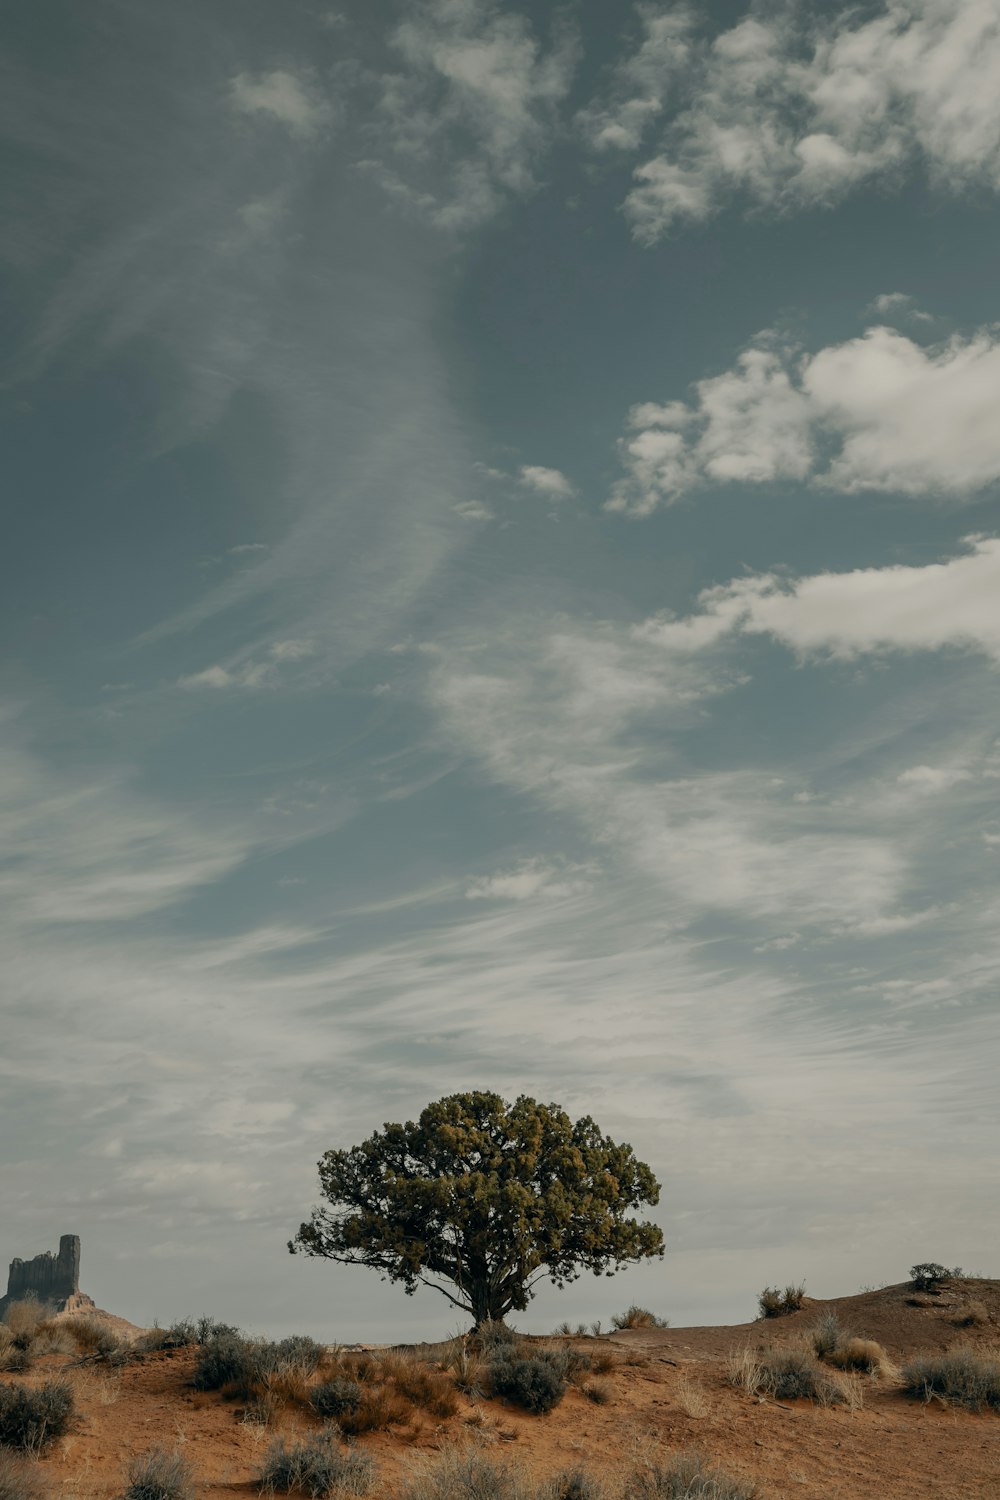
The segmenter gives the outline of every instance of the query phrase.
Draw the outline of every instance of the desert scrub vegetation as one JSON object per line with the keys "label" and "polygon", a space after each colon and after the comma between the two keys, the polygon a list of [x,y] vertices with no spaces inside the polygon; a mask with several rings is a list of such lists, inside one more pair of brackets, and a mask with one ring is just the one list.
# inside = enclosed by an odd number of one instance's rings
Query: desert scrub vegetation
{"label": "desert scrub vegetation", "polygon": [[783,1290],[777,1287],[766,1286],[758,1296],[758,1316],[763,1319],[775,1318],[789,1315],[800,1310],[803,1304],[805,1293],[804,1284],[788,1284]]}
{"label": "desert scrub vegetation", "polygon": [[987,1326],[990,1320],[989,1313],[984,1304],[977,1300],[971,1300],[962,1304],[956,1308],[953,1319],[954,1325],[960,1328],[979,1327]]}
{"label": "desert scrub vegetation", "polygon": [[614,1385],[606,1379],[591,1379],[584,1382],[581,1386],[582,1393],[593,1403],[599,1405],[609,1404],[613,1401],[615,1393]]}
{"label": "desert scrub vegetation", "polygon": [[622,1500],[759,1500],[760,1492],[755,1484],[741,1480],[711,1465],[699,1454],[679,1454],[664,1464],[652,1463],[637,1467],[626,1481]]}
{"label": "desert scrub vegetation", "polygon": [[337,1428],[330,1428],[313,1437],[291,1442],[280,1440],[272,1443],[263,1460],[257,1478],[259,1490],[268,1495],[294,1492],[319,1500],[333,1494],[361,1496],[369,1493],[375,1482],[374,1464],[369,1456],[341,1448]]}
{"label": "desert scrub vegetation", "polygon": [[278,1341],[249,1339],[226,1326],[200,1344],[193,1377],[194,1388],[205,1391],[217,1390],[234,1399],[249,1399],[260,1394],[269,1382],[273,1385],[277,1376],[298,1373],[305,1377],[317,1370],[324,1357],[323,1347],[306,1336],[297,1336]]}
{"label": "desert scrub vegetation", "polygon": [[1000,1410],[1000,1356],[994,1353],[981,1353],[971,1348],[963,1348],[945,1354],[920,1356],[905,1365],[901,1373],[902,1388],[905,1394],[928,1401],[936,1397],[947,1403],[978,1411],[986,1409]]}
{"label": "desert scrub vegetation", "polygon": [[562,1356],[562,1351],[543,1349],[534,1354],[522,1354],[516,1351],[498,1350],[489,1363],[489,1382],[493,1394],[509,1401],[534,1414],[544,1414],[554,1409],[564,1397],[568,1382],[568,1363]]}
{"label": "desert scrub vegetation", "polygon": [[840,1370],[862,1372],[873,1376],[892,1367],[883,1348],[877,1341],[856,1336],[841,1327],[835,1314],[829,1312],[815,1325],[810,1334],[812,1346],[816,1356]]}
{"label": "desert scrub vegetation", "polygon": [[415,1464],[402,1492],[402,1500],[534,1500],[534,1491],[519,1463],[498,1461],[476,1448],[459,1446],[445,1449],[440,1455],[422,1460]]}
{"label": "desert scrub vegetation", "polygon": [[765,1395],[777,1400],[810,1399],[822,1405],[846,1404],[856,1406],[861,1404],[860,1388],[848,1385],[826,1373],[806,1348],[775,1348],[759,1350],[746,1346],[730,1355],[727,1365],[729,1383],[751,1396]]}
{"label": "desert scrub vegetation", "polygon": [[192,1470],[179,1451],[154,1448],[146,1453],[133,1458],[126,1468],[126,1486],[121,1500],[194,1500],[195,1490]]}
{"label": "desert scrub vegetation", "polygon": [[82,1315],[66,1320],[65,1328],[80,1352],[95,1359],[115,1365],[125,1364],[132,1357],[133,1351],[131,1344],[118,1333],[111,1324],[100,1318],[92,1315]]}
{"label": "desert scrub vegetation", "polygon": [[54,1439],[64,1434],[68,1429],[74,1413],[73,1392],[67,1381],[52,1380],[32,1388],[21,1382],[0,1384],[0,1446],[38,1454]]}
{"label": "desert scrub vegetation", "polygon": [[46,1490],[37,1466],[24,1456],[9,1449],[0,1448],[0,1500],[42,1500]]}
{"label": "desert scrub vegetation", "polygon": [[4,1322],[7,1340],[17,1349],[28,1350],[39,1327],[51,1315],[51,1310],[34,1297],[28,1297],[10,1303],[5,1313]]}
{"label": "desert scrub vegetation", "polygon": [[633,1304],[622,1313],[613,1316],[611,1321],[614,1329],[619,1330],[654,1327],[659,1328],[668,1328],[669,1320],[661,1318],[649,1310]]}
{"label": "desert scrub vegetation", "polygon": [[930,1261],[915,1264],[910,1270],[911,1283],[915,1291],[937,1293],[944,1284],[954,1279],[960,1279],[963,1273],[961,1267],[949,1268],[940,1263]]}

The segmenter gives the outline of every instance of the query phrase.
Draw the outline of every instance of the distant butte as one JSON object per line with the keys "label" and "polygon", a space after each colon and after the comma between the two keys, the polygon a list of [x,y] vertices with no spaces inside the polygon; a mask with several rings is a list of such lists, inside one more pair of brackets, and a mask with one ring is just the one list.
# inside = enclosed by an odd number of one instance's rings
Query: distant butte
{"label": "distant butte", "polygon": [[10,1262],[6,1295],[0,1299],[0,1319],[4,1318],[8,1306],[13,1302],[33,1297],[56,1312],[76,1312],[92,1309],[95,1305],[90,1297],[80,1292],[79,1277],[81,1242],[77,1235],[63,1235],[60,1239],[58,1253],[44,1252],[27,1261],[17,1257]]}

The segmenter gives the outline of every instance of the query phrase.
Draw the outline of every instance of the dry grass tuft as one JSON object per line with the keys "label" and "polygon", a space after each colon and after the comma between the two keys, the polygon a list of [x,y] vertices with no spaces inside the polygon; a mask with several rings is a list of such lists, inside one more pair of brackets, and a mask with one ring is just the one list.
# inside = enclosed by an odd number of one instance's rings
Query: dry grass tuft
{"label": "dry grass tuft", "polygon": [[858,1337],[847,1337],[826,1354],[827,1361],[838,1369],[846,1371],[861,1371],[875,1376],[889,1364],[888,1358],[883,1348],[877,1341]]}
{"label": "dry grass tuft", "polygon": [[615,1394],[615,1389],[612,1383],[605,1379],[589,1379],[581,1387],[582,1392],[593,1404],[604,1405],[609,1404],[613,1401]]}
{"label": "dry grass tuft", "polygon": [[0,1449],[0,1500],[41,1500],[45,1493],[45,1487],[38,1467],[28,1459],[7,1449]]}
{"label": "dry grass tuft", "polygon": [[680,1454],[665,1464],[655,1462],[638,1467],[626,1481],[622,1500],[759,1500],[760,1491],[754,1483],[739,1479],[711,1465],[699,1454]]}
{"label": "dry grass tuft", "polygon": [[935,1397],[949,1404],[962,1406],[975,1411],[986,1409],[1000,1410],[1000,1355],[994,1352],[980,1352],[970,1348],[963,1348],[941,1355],[921,1356],[908,1363],[901,1372],[902,1387],[905,1394],[928,1401]]}
{"label": "dry grass tuft", "polygon": [[612,1317],[612,1325],[617,1330],[640,1328],[668,1328],[669,1320],[663,1319],[647,1309],[634,1304],[621,1313]]}
{"label": "dry grass tuft", "polygon": [[686,1372],[681,1372],[674,1385],[674,1393],[678,1404],[683,1412],[692,1419],[700,1420],[706,1417],[711,1409],[706,1390]]}
{"label": "dry grass tuft", "polygon": [[462,1445],[446,1449],[438,1456],[415,1463],[402,1492],[402,1500],[536,1500],[534,1488],[521,1465],[513,1461],[501,1462],[479,1448]]}
{"label": "dry grass tuft", "polygon": [[976,1299],[962,1304],[956,1309],[953,1320],[955,1326],[960,1328],[981,1327],[988,1326],[990,1319],[988,1311],[984,1304]]}
{"label": "dry grass tuft", "polygon": [[193,1473],[189,1465],[179,1452],[156,1448],[132,1460],[128,1466],[126,1475],[127,1483],[122,1500],[194,1500],[195,1492]]}
{"label": "dry grass tuft", "polygon": [[856,1404],[854,1388],[849,1396],[844,1377],[834,1378],[823,1370],[806,1348],[786,1347],[755,1351],[748,1347],[729,1356],[728,1375],[731,1383],[752,1396],[768,1396],[777,1400],[809,1399],[823,1405]]}
{"label": "dry grass tuft", "polygon": [[4,1316],[4,1321],[9,1339],[18,1348],[27,1349],[40,1325],[49,1317],[52,1310],[33,1296],[10,1303]]}
{"label": "dry grass tuft", "polygon": [[758,1298],[759,1317],[765,1319],[787,1316],[801,1309],[805,1295],[804,1284],[789,1284],[783,1289],[768,1286],[763,1289]]}

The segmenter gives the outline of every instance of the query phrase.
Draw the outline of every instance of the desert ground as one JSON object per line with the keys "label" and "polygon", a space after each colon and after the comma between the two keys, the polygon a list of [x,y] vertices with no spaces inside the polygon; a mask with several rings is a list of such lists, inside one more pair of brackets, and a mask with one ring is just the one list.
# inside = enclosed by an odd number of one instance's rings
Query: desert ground
{"label": "desert ground", "polygon": [[[386,1430],[362,1434],[355,1442],[378,1466],[373,1494],[392,1500],[403,1494],[413,1467],[456,1444],[478,1445],[502,1463],[516,1461],[539,1480],[581,1466],[613,1489],[638,1458],[698,1452],[770,1500],[792,1496],[807,1500],[1000,1498],[1000,1412],[970,1410],[939,1400],[922,1401],[902,1393],[898,1370],[915,1356],[955,1349],[994,1350],[1000,1337],[1000,1282],[966,1279],[931,1295],[920,1295],[907,1283],[827,1301],[808,1299],[792,1314],[727,1327],[632,1327],[608,1334],[527,1339],[529,1349],[562,1345],[590,1356],[600,1374],[572,1383],[555,1409],[537,1416],[488,1394],[454,1392],[455,1412],[445,1417],[405,1402]],[[200,1350],[192,1346],[155,1350],[116,1364],[97,1354],[42,1353],[24,1373],[5,1373],[0,1379],[38,1385],[58,1375],[72,1384],[77,1411],[71,1429],[53,1442],[32,1467],[52,1500],[122,1496],[127,1460],[157,1445],[180,1449],[193,1468],[198,1495],[210,1500],[257,1494],[259,1468],[270,1443],[318,1431],[319,1419],[294,1392],[262,1422],[247,1403],[221,1391],[197,1391],[191,1382]],[[819,1320],[833,1312],[844,1328],[881,1344],[886,1359],[878,1373],[847,1376],[850,1399],[841,1404],[768,1398],[732,1384],[733,1358],[741,1353],[806,1345]],[[455,1343],[402,1349],[405,1360],[441,1369]],[[395,1357],[380,1347],[367,1351],[368,1362]],[[358,1360],[359,1354],[333,1350],[332,1359]],[[139,1332],[117,1321],[118,1334]]]}

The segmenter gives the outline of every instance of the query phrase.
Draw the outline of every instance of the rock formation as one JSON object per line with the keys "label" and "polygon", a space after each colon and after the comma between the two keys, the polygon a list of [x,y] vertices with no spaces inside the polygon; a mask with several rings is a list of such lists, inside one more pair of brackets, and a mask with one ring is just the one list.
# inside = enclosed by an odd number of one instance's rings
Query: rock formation
{"label": "rock formation", "polygon": [[94,1306],[93,1301],[79,1290],[80,1240],[77,1235],[62,1235],[60,1240],[58,1253],[44,1252],[27,1261],[15,1257],[10,1264],[7,1293],[0,1301],[0,1319],[4,1316],[8,1305],[13,1302],[33,1297],[55,1311],[75,1311]]}

